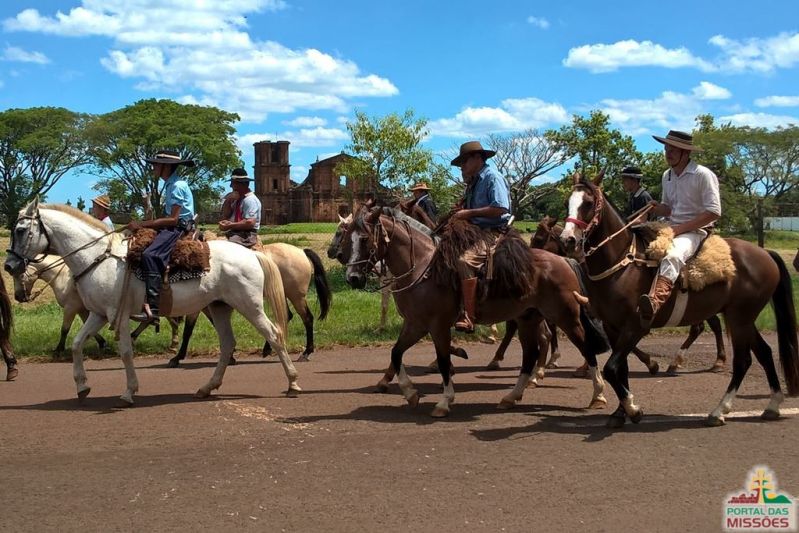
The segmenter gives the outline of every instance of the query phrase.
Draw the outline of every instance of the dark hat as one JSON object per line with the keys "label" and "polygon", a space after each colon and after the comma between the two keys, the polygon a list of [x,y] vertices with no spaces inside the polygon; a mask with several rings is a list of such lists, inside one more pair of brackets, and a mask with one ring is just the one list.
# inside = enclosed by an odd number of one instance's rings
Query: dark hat
{"label": "dark hat", "polygon": [[423,190],[430,190],[430,188],[427,184],[423,182],[419,182],[412,187],[411,186],[410,191]]}
{"label": "dark hat", "polygon": [[702,149],[692,144],[692,135],[681,131],[672,130],[668,132],[666,137],[653,136],[654,139],[661,143],[670,145],[684,150],[693,151],[702,151]]}
{"label": "dark hat", "polygon": [[248,176],[246,170],[242,168],[237,168],[232,171],[230,181],[234,182],[242,182],[247,183],[253,179]]}
{"label": "dark hat", "polygon": [[184,165],[191,167],[195,166],[194,160],[188,159],[182,159],[176,150],[161,150],[152,157],[144,159],[146,162],[152,164],[161,164]]}
{"label": "dark hat", "polygon": [[110,209],[111,202],[109,196],[104,194],[96,197],[92,199],[92,202],[107,210],[111,210]]}
{"label": "dark hat", "polygon": [[497,153],[491,150],[485,150],[479,141],[470,141],[461,145],[459,155],[451,161],[451,165],[456,166],[460,166],[465,158],[469,155],[475,152],[479,152],[483,154],[485,159],[492,157]]}
{"label": "dark hat", "polygon": [[637,179],[640,181],[643,177],[641,170],[637,167],[633,166],[628,166],[623,169],[621,173],[621,177],[623,178],[625,177]]}

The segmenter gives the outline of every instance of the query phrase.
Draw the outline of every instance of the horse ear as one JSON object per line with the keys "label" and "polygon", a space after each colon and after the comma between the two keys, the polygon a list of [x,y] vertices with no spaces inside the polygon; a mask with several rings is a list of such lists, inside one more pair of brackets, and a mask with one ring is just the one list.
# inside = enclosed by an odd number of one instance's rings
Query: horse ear
{"label": "horse ear", "polygon": [[339,214],[338,216],[339,218],[339,224],[345,224],[347,219],[346,219]]}
{"label": "horse ear", "polygon": [[573,179],[573,183],[576,185],[580,183],[582,178],[579,172],[575,171],[572,177]]}
{"label": "horse ear", "polygon": [[365,221],[369,224],[373,224],[377,222],[382,212],[382,208],[376,207],[365,217]]}
{"label": "horse ear", "polygon": [[605,174],[605,171],[606,170],[602,169],[593,180],[594,185],[599,186],[601,185],[603,179]]}
{"label": "horse ear", "polygon": [[26,213],[24,213],[28,216],[32,216],[38,211],[39,205],[39,197],[40,196],[36,195],[33,200],[29,203],[26,209]]}

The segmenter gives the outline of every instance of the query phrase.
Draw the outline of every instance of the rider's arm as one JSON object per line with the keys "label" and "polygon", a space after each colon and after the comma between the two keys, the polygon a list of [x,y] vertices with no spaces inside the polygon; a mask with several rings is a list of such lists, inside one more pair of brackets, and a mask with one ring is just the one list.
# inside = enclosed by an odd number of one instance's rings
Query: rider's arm
{"label": "rider's arm", "polygon": [[170,216],[147,221],[132,221],[125,226],[130,230],[134,231],[140,228],[144,228],[159,229],[173,227],[177,226],[181,209],[181,205],[173,205]]}
{"label": "rider's arm", "polygon": [[714,222],[719,219],[719,215],[708,211],[707,211],[684,223],[673,225],[672,228],[675,236],[700,229]]}
{"label": "rider's arm", "polygon": [[456,212],[452,216],[453,219],[463,219],[468,220],[475,217],[483,217],[490,218],[499,217],[508,212],[508,210],[502,207],[486,206],[486,207],[471,209],[462,209]]}
{"label": "rider's arm", "polygon": [[[225,221],[220,221],[220,226],[226,231],[245,231],[254,229],[256,224],[256,218],[247,218],[237,222]],[[225,224],[221,223],[223,222],[228,222]]]}

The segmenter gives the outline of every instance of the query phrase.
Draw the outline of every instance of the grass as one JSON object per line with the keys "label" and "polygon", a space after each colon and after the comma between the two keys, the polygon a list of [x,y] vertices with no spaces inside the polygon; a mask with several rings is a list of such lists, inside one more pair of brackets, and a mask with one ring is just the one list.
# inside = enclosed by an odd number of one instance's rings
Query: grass
{"label": "grass", "polygon": [[331,235],[335,233],[338,223],[332,222],[311,222],[307,223],[292,223],[285,225],[263,227],[259,230],[259,234],[272,235],[299,234],[316,233],[327,234]]}

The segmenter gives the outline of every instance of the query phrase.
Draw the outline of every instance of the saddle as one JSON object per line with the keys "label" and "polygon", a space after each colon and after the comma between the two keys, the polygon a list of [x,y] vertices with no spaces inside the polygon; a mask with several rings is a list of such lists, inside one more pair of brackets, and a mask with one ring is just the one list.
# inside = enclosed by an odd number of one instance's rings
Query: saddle
{"label": "saddle", "polygon": [[[198,272],[206,272],[210,270],[210,250],[207,242],[192,239],[192,234],[186,234],[178,240],[169,262],[168,269],[171,273],[182,271],[191,273]],[[147,228],[142,228],[134,233],[129,242],[127,260],[133,269],[140,268],[142,252],[153,242],[157,231]]]}
{"label": "saddle", "polygon": [[[736,271],[729,244],[720,236],[710,233],[700,244],[693,256],[689,258],[680,276],[683,289],[694,291],[699,291],[714,283],[726,282],[734,278]],[[661,222],[653,222],[639,226],[636,231],[644,240],[646,247],[646,258],[658,262],[664,258],[674,237],[671,227]]]}

